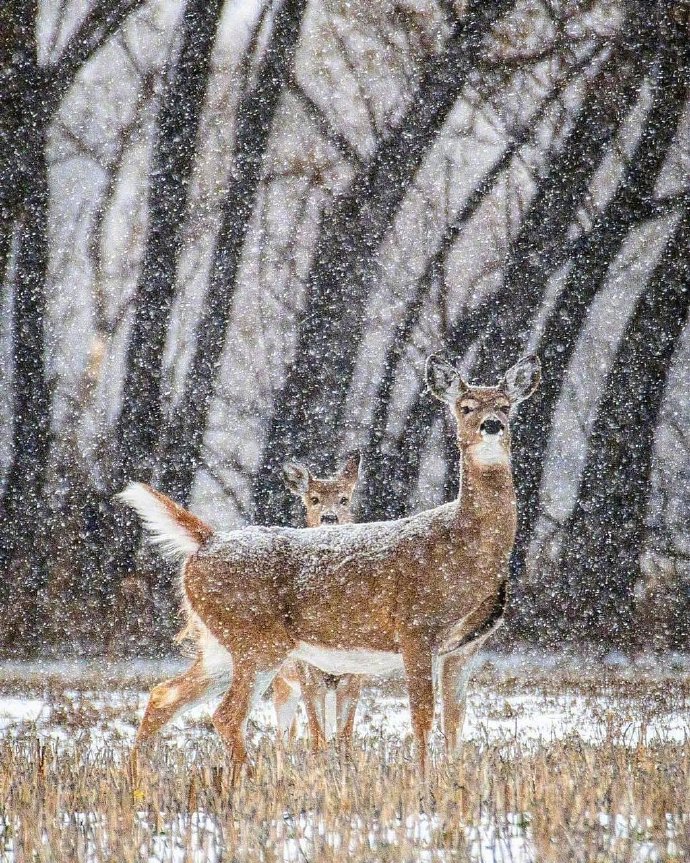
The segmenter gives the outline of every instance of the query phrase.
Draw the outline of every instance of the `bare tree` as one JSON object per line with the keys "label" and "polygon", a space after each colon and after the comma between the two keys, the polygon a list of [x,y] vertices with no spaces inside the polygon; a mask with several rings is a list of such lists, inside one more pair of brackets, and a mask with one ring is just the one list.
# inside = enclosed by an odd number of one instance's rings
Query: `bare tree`
{"label": "bare tree", "polygon": [[633,636],[634,586],[638,578],[647,502],[650,494],[653,443],[671,360],[686,323],[690,297],[690,194],[686,192],[678,220],[649,282],[638,301],[619,344],[614,363],[608,375],[590,440],[575,507],[564,529],[565,539],[560,561],[563,582],[562,601],[562,635],[572,638],[585,637],[603,643],[630,643]]}
{"label": "bare tree", "polygon": [[201,463],[202,445],[226,334],[231,315],[242,250],[251,222],[274,118],[284,89],[292,79],[294,60],[307,0],[282,0],[276,11],[269,39],[253,81],[248,84],[238,106],[235,125],[235,146],[229,186],[223,201],[220,227],[215,243],[209,287],[195,335],[193,354],[180,401],[171,411],[166,428],[162,458],[161,481],[163,487],[182,503],[188,500],[195,474]]}
{"label": "bare tree", "polygon": [[514,431],[516,472],[522,477],[523,492],[520,524],[516,546],[516,567],[521,573],[539,511],[539,497],[544,461],[554,415],[568,367],[593,300],[605,285],[609,270],[634,226],[659,214],[659,205],[654,199],[654,190],[679,128],[688,95],[687,85],[680,73],[687,47],[676,37],[676,41],[663,37],[659,53],[652,62],[652,104],[645,118],[642,130],[614,195],[596,219],[593,228],[574,244],[572,266],[554,306],[544,323],[537,350],[543,363],[543,382],[538,403],[528,405]]}
{"label": "bare tree", "polygon": [[57,60],[41,66],[36,32],[38,8],[35,0],[27,4],[11,1],[0,9],[1,79],[5,90],[1,109],[0,166],[0,277],[12,290],[12,351],[14,362],[12,381],[13,416],[12,455],[0,505],[0,571],[12,571],[11,577],[3,581],[3,591],[18,590],[17,612],[3,638],[11,643],[17,631],[27,644],[37,646],[42,626],[38,598],[46,582],[45,552],[39,538],[44,508],[43,485],[50,447],[51,395],[45,368],[46,279],[48,266],[48,172],[46,160],[47,132],[62,99],[82,67],[142,0],[95,4],[82,21]]}
{"label": "bare tree", "polygon": [[260,523],[282,522],[288,519],[292,504],[285,489],[275,482],[279,467],[288,456],[317,458],[317,470],[331,470],[342,430],[344,405],[363,331],[363,310],[371,285],[377,252],[424,157],[453,108],[470,75],[482,57],[487,34],[499,17],[513,5],[509,0],[467,3],[463,17],[453,16],[450,33],[442,50],[428,60],[419,85],[403,115],[384,132],[375,151],[360,169],[349,186],[323,214],[320,233],[307,283],[306,305],[300,317],[295,356],[276,401],[254,489],[256,517]]}

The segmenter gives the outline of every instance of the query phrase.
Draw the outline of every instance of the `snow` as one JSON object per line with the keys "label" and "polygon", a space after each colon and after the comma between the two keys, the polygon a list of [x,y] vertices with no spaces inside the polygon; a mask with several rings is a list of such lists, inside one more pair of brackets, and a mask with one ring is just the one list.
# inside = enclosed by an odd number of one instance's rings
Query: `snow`
{"label": "snow", "polygon": [[[35,736],[69,752],[78,744],[97,755],[109,750],[115,761],[126,756],[149,695],[144,685],[178,672],[183,664],[177,660],[164,663],[148,662],[96,664],[85,662],[6,663],[0,666],[0,681],[4,682],[0,703],[0,742],[9,736]],[[537,689],[502,694],[497,687],[476,683],[470,688],[464,738],[483,748],[499,743],[507,758],[517,758],[536,746],[572,737],[593,746],[609,746],[612,739],[630,747],[652,740],[687,743],[690,738],[690,716],[682,703],[672,710],[655,709],[641,716],[639,700],[629,703],[622,695],[582,694],[574,690],[550,694]],[[289,862],[312,859],[314,850],[326,846],[336,854],[368,848],[373,860],[390,859],[390,850],[408,842],[419,862],[453,860],[451,853],[437,847],[436,838],[444,827],[440,817],[421,808],[416,814],[405,813],[379,822],[353,812],[349,829],[327,827],[319,810],[285,811],[282,818],[264,826],[277,859]],[[140,835],[146,839],[143,858],[149,862],[220,861],[224,855],[222,829],[214,815],[201,809],[185,814],[159,812],[155,820],[143,806],[138,818]],[[517,812],[501,818],[489,812],[462,826],[469,861],[480,863],[534,863],[539,857],[530,839],[530,812]],[[374,741],[388,757],[397,758],[412,734],[406,698],[366,686],[356,716],[356,735],[363,744]],[[683,827],[677,816],[668,815],[666,848],[650,840],[650,827],[623,813],[611,815],[602,812],[593,816],[613,839],[632,840],[632,860],[641,863],[673,854],[675,835]],[[212,714],[218,700],[197,706],[173,721],[163,734],[168,745],[189,752],[189,742],[215,733],[202,722]],[[251,749],[265,736],[277,737],[273,705],[266,698],[253,709],[248,728]],[[517,659],[491,656],[491,661],[504,680],[539,663],[542,669],[549,669],[549,659],[535,655]],[[659,672],[652,663],[629,664],[614,654],[601,663],[631,676]],[[107,831],[109,825],[101,812],[65,812],[64,818],[89,825],[89,832]],[[4,846],[3,861],[15,862],[11,833],[0,825],[0,846]],[[81,711],[93,721],[82,721],[77,735],[68,720]],[[438,731],[431,743],[436,756],[443,748]],[[569,668],[567,657],[552,665],[553,672]],[[306,723],[300,709],[299,736],[305,735]],[[97,685],[98,669],[110,683]],[[22,679],[31,694],[21,695]],[[59,679],[69,688],[60,689],[53,684]]]}
{"label": "snow", "polygon": [[[647,742],[654,739],[684,743],[690,739],[690,713],[684,710],[669,712],[655,711],[653,717],[635,715],[632,709],[625,711],[625,701],[604,696],[587,696],[569,693],[554,695],[539,693],[500,695],[490,688],[470,687],[463,737],[468,740],[488,743],[513,741],[521,743],[554,741],[573,735],[590,744],[602,744],[614,725],[624,745],[635,747],[642,735]],[[373,689],[365,690],[357,710],[355,732],[362,741],[375,735],[396,743],[412,733],[407,698],[381,694]],[[0,695],[0,733],[16,733],[25,724],[34,725],[38,736],[63,738],[60,723],[54,720],[55,703],[48,695],[42,696]],[[65,690],[62,697],[73,705],[88,704],[98,712],[108,713],[133,708],[140,720],[148,697],[148,691],[131,692],[108,688],[100,690]],[[190,709],[173,720],[163,734],[170,740],[184,746],[191,727],[211,716],[220,699],[215,697]],[[252,710],[250,726],[260,733],[274,734],[276,727],[274,709],[267,696]],[[135,724],[114,720],[101,722],[90,731],[94,741],[101,741],[116,733],[134,739]],[[183,662],[166,663],[160,681],[171,671],[178,671]],[[44,663],[51,670],[80,667],[72,663]],[[306,725],[302,717],[300,735],[305,736]],[[20,663],[12,663],[15,675]],[[35,671],[31,664],[27,664],[28,671]],[[154,664],[141,666],[150,669]]]}

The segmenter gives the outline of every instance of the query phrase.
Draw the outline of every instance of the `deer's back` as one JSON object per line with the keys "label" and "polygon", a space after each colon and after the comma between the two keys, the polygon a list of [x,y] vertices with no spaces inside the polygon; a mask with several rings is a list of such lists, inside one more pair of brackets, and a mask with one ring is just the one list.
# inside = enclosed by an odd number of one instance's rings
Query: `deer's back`
{"label": "deer's back", "polygon": [[187,564],[184,589],[193,608],[206,619],[250,621],[254,627],[268,626],[278,613],[294,639],[344,644],[365,642],[380,650],[393,649],[398,611],[408,612],[416,604],[421,614],[436,614],[446,608],[452,617],[457,601],[453,567],[453,557],[458,543],[452,532],[455,504],[448,504],[406,519],[387,522],[353,524],[306,529],[250,527],[217,535]]}

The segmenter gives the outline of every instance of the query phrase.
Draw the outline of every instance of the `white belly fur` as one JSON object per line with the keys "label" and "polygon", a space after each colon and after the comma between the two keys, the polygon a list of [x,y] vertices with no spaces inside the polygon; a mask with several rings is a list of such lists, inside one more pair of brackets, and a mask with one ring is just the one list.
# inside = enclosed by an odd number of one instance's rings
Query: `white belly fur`
{"label": "white belly fur", "polygon": [[396,653],[383,651],[357,650],[343,650],[305,642],[301,641],[295,650],[290,654],[291,658],[303,661],[315,666],[328,674],[363,674],[373,676],[389,676],[403,670],[402,656]]}

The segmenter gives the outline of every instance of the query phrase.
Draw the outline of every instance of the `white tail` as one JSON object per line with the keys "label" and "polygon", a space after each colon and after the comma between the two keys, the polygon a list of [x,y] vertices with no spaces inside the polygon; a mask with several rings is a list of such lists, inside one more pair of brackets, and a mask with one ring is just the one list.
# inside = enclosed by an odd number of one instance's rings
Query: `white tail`
{"label": "white tail", "polygon": [[174,558],[184,559],[196,553],[204,542],[213,534],[210,527],[175,503],[146,484],[135,482],[130,484],[116,497],[135,511],[139,516],[151,542],[158,546],[163,555]]}

